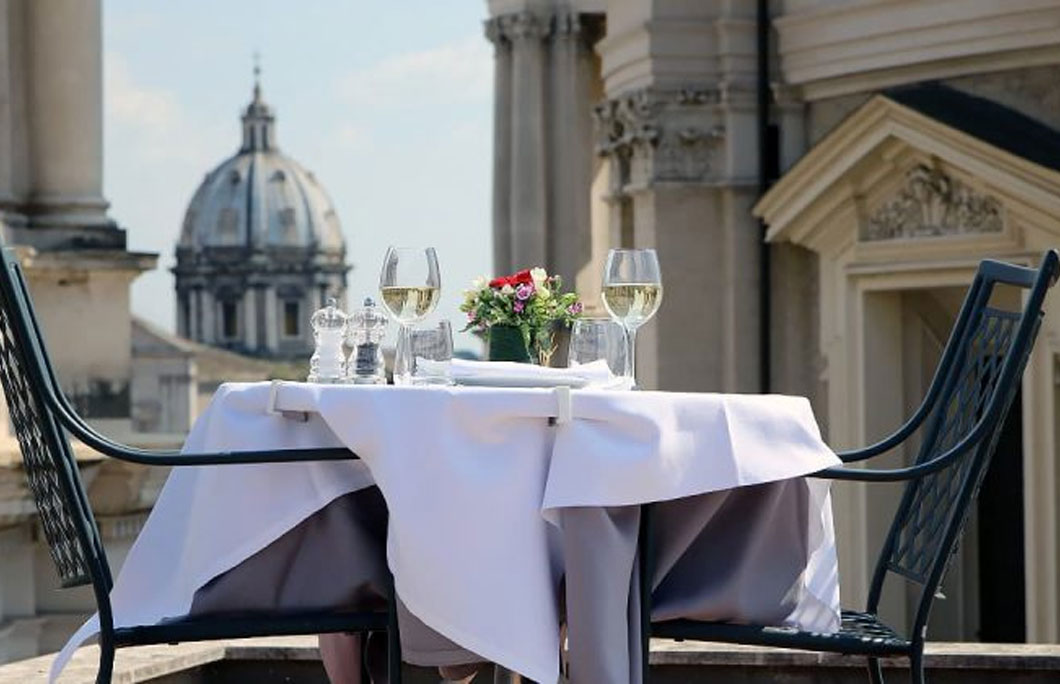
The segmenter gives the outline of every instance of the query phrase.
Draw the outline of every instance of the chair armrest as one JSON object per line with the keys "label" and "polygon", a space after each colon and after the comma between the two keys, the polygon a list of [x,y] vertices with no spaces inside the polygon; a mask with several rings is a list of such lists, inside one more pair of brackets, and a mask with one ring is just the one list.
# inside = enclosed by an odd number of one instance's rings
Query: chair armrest
{"label": "chair armrest", "polygon": [[837,452],[836,455],[845,463],[852,463],[868,459],[887,452],[902,444],[922,423],[928,412],[928,405],[926,400],[914,415],[894,433],[879,442],[859,449]]}
{"label": "chair armrest", "polygon": [[156,466],[190,466],[252,464],[352,460],[359,460],[359,456],[347,448],[341,447],[305,449],[283,449],[263,451],[245,451],[201,453],[158,452],[123,446],[123,451],[109,454],[116,459]]}
{"label": "chair armrest", "polygon": [[58,393],[55,384],[45,381],[43,385],[45,400],[50,405],[62,426],[81,441],[98,452],[119,460],[155,466],[177,466],[243,464],[345,460],[358,460],[359,456],[344,447],[301,449],[290,449],[203,453],[184,453],[172,450],[149,450],[122,444],[103,435],[86,423],[71,407],[65,397]]}
{"label": "chair armrest", "polygon": [[891,469],[849,468],[838,466],[827,468],[812,474],[809,476],[825,479],[874,482],[895,482],[916,479],[929,475],[945,468],[982,439],[986,423],[982,418],[974,429],[957,444],[942,454],[929,461],[905,468]]}

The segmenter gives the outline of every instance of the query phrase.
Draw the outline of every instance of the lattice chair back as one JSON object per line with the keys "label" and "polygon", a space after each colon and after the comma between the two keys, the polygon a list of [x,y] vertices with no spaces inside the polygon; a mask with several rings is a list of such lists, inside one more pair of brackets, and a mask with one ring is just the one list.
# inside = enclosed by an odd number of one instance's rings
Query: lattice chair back
{"label": "lattice chair back", "polygon": [[[894,573],[922,586],[914,630],[922,630],[948,564],[956,549],[963,527],[995,449],[1006,415],[1015,397],[1041,321],[1044,295],[1057,273],[1057,254],[1050,250],[1038,271],[988,260],[983,262],[968,292],[925,401],[933,403],[926,419],[923,439],[916,460],[917,465],[952,457],[945,467],[911,481],[906,488],[881,555],[870,592],[869,610],[875,612],[887,573]],[[1030,291],[1022,311],[1006,311],[990,303],[996,285],[1001,283]],[[947,453],[962,445],[966,447],[955,454]]]}
{"label": "lattice chair back", "polygon": [[7,403],[11,424],[19,444],[28,483],[38,510],[41,525],[62,586],[69,587],[94,583],[98,592],[109,590],[110,578],[96,526],[90,510],[71,448],[44,396],[44,377],[39,360],[42,353],[29,333],[26,309],[30,303],[22,298],[17,280],[21,277],[17,258],[10,249],[2,249],[3,272],[0,276],[0,381]]}

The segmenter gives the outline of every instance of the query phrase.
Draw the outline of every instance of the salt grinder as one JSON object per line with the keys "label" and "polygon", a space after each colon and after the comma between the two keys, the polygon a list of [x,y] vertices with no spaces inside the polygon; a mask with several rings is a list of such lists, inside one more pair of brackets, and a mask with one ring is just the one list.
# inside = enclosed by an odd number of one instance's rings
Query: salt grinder
{"label": "salt grinder", "polygon": [[313,314],[310,320],[316,346],[310,361],[310,371],[307,381],[313,383],[339,383],[344,381],[346,363],[343,346],[347,328],[347,315],[339,309],[335,298],[327,298],[327,305]]}
{"label": "salt grinder", "polygon": [[353,350],[347,364],[346,382],[356,384],[386,384],[385,365],[381,344],[387,328],[389,320],[385,313],[379,310],[369,296],[364,300],[363,307],[350,315],[348,334]]}

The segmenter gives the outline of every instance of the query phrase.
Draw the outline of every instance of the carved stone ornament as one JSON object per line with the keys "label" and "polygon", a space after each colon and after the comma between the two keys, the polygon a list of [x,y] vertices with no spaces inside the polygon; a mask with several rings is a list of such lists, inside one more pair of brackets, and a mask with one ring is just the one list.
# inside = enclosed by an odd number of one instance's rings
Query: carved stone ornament
{"label": "carved stone ornament", "polygon": [[982,194],[942,171],[920,163],[908,172],[905,187],[890,201],[879,207],[862,226],[859,237],[862,241],[876,241],[909,238],[991,233],[1000,233],[1003,228],[1002,204],[994,197]]}
{"label": "carved stone ornament", "polygon": [[561,39],[572,40],[584,39],[591,43],[599,39],[597,22],[587,21],[581,14],[568,10],[560,10],[542,14],[526,11],[497,16],[484,22],[485,36],[496,46],[507,45],[522,39],[535,39],[541,41],[548,39],[557,40]]}
{"label": "carved stone ornament", "polygon": [[672,92],[645,89],[601,103],[595,110],[598,132],[597,153],[629,165],[629,182],[642,184],[657,181],[702,182],[710,179],[717,173],[715,157],[725,129],[712,123],[715,118],[714,107],[718,101],[716,91],[688,89]]}

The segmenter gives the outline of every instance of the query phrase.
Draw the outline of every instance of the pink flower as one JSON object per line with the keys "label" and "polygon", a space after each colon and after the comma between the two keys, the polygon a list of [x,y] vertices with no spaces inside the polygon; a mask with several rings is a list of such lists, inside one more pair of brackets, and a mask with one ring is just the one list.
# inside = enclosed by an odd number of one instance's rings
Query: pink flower
{"label": "pink flower", "polygon": [[516,313],[522,313],[525,307],[524,301],[518,300],[514,303],[513,308]]}
{"label": "pink flower", "polygon": [[583,309],[583,305],[579,302],[575,302],[575,303],[569,306],[568,308],[569,314],[576,315],[581,313]]}
{"label": "pink flower", "polygon": [[516,295],[517,299],[524,301],[530,298],[530,297],[534,292],[534,286],[531,284],[523,284],[519,285],[516,291]]}
{"label": "pink flower", "polygon": [[468,311],[467,314],[468,320],[472,322],[475,321],[476,317],[476,312],[474,311]]}

